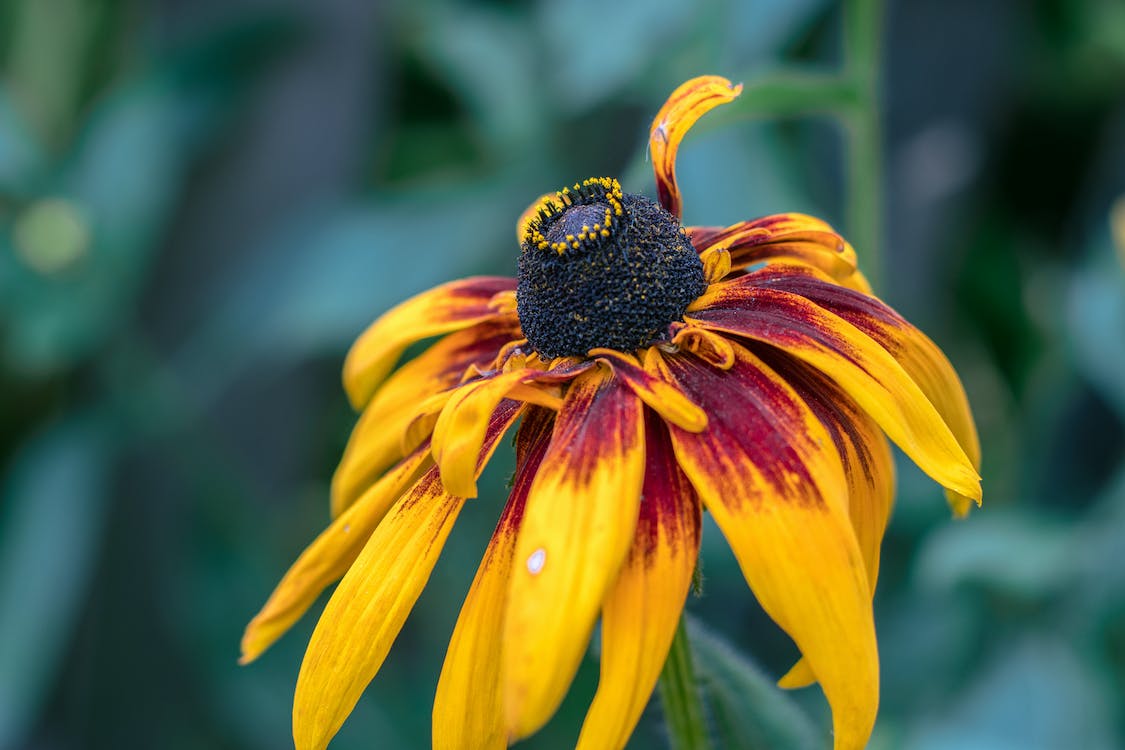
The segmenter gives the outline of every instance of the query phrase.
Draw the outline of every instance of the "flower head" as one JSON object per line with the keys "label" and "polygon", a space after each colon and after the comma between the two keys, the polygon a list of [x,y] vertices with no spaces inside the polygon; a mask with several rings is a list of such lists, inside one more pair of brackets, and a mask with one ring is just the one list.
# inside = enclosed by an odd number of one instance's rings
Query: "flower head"
{"label": "flower head", "polygon": [[[685,602],[698,556],[703,509],[714,515],[759,603],[798,645],[804,658],[781,681],[787,687],[819,681],[832,708],[836,748],[862,748],[872,730],[878,703],[878,660],[871,602],[894,488],[888,438],[947,490],[956,514],[980,500],[978,440],[963,390],[949,362],[931,341],[872,295],[850,246],[822,221],[795,213],[724,226],[682,228],[674,157],[685,132],[702,114],[741,93],[725,79],[709,76],[688,81],[675,91],[653,122],[650,144],[660,204],[623,192],[615,179],[591,179],[539,199],[519,220],[519,279],[477,277],[440,286],[399,305],[374,323],[357,341],[345,361],[344,386],[361,415],[332,484],[333,521],[291,568],[243,637],[243,660],[253,660],[298,619],[324,588],[342,576],[311,637],[297,684],[293,721],[299,749],[325,748],[377,671],[433,568],[443,543],[503,434],[518,422],[514,485],[452,634],[433,707],[435,748],[496,748],[533,733],[552,716],[569,687],[599,617],[602,625],[601,680],[578,741],[580,748],[623,747],[656,684]],[[426,351],[390,374],[408,345],[440,336]]]}

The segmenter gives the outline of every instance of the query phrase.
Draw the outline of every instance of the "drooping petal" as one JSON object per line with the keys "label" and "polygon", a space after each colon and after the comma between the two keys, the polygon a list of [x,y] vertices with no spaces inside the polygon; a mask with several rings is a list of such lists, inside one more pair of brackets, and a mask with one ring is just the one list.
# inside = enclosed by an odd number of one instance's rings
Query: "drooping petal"
{"label": "drooping petal", "polygon": [[628,551],[636,524],[645,459],[642,402],[606,369],[601,367],[581,375],[571,384],[554,429],[551,445],[531,489],[518,538],[503,636],[503,666],[506,720],[509,739],[515,740],[533,733],[547,721],[562,699],[578,667],[606,593]]}
{"label": "drooping petal", "polygon": [[941,485],[978,501],[981,496],[979,475],[943,419],[908,373],[885,349],[849,322],[794,293],[755,284],[755,273],[711,286],[705,294],[690,306],[684,320],[714,330],[767,343],[825,372],[878,423],[890,438],[925,472]]}
{"label": "drooping petal", "polygon": [[732,85],[730,81],[718,76],[700,76],[684,83],[673,92],[654,118],[650,131],[650,149],[659,201],[663,207],[678,220],[682,212],[682,202],[675,176],[675,160],[679,145],[687,132],[701,116],[715,107],[729,102],[738,97],[742,90],[742,84]]}
{"label": "drooping petal", "polygon": [[517,469],[511,493],[462,608],[447,651],[433,706],[433,750],[450,750],[504,748],[507,744],[501,678],[502,629],[517,534],[531,484],[549,444],[554,415],[548,410],[531,408],[525,417],[517,436]]}
{"label": "drooping petal", "polygon": [[[761,358],[792,386],[826,428],[842,460],[848,484],[848,511],[864,563],[871,591],[873,596],[878,578],[881,544],[893,504],[895,469],[887,440],[875,422],[829,378],[805,364],[765,347],[760,347]],[[779,683],[783,688],[794,688],[811,684],[816,678],[803,658]]]}
{"label": "drooping petal", "polygon": [[427,338],[456,331],[507,314],[501,311],[499,303],[493,305],[493,296],[515,290],[515,279],[501,277],[474,277],[441,285],[415,296],[385,313],[361,334],[346,357],[343,373],[344,387],[354,408],[359,409],[364,407],[409,345]]}
{"label": "drooping petal", "polygon": [[332,481],[331,501],[333,517],[338,516],[388,467],[402,457],[403,433],[419,414],[419,408],[427,398],[455,386],[470,367],[488,367],[505,344],[520,336],[518,324],[510,320],[480,324],[440,339],[422,354],[408,362],[388,378],[362,413],[352,433]]}
{"label": "drooping petal", "polygon": [[[446,493],[436,466],[428,469],[413,487],[401,497],[370,538],[328,602],[307,647],[298,678],[293,710],[293,730],[296,750],[323,750],[339,729],[371,679],[377,673],[406,618],[425,585],[464,500]],[[478,467],[483,468],[505,431],[519,415],[520,405],[505,401],[494,414]]]}
{"label": "drooping petal", "polygon": [[247,626],[242,641],[240,663],[245,664],[254,660],[287,631],[303,614],[325,588],[345,574],[392,505],[432,462],[428,446],[424,446],[383,476],[309,545],[281,580],[262,609]]}
{"label": "drooping petal", "polygon": [[624,747],[651,696],[670,647],[691,585],[699,549],[701,525],[699,499],[675,460],[667,430],[651,411],[646,414],[646,469],[638,524],[630,552],[604,604],[602,619],[601,674],[597,692],[587,714],[578,743],[579,750],[599,750]]}
{"label": "drooping petal", "polygon": [[594,349],[589,352],[589,356],[596,358],[611,368],[616,376],[629,386],[644,403],[661,415],[664,419],[690,431],[699,431],[705,428],[707,423],[707,415],[681,392],[668,383],[646,372],[634,356],[608,349]]}
{"label": "drooping petal", "polygon": [[836,750],[857,750],[864,747],[872,729],[878,705],[878,660],[869,587],[859,546],[847,515],[847,487],[840,459],[824,426],[790,386],[743,347],[736,347],[738,361],[730,370],[718,371],[689,356],[668,356],[658,363],[666,375],[701,401],[711,420],[704,433],[690,433],[670,425],[675,456],[732,547],[742,571],[765,611],[793,638],[820,681],[832,709]]}
{"label": "drooping petal", "polygon": [[[896,359],[919,387],[941,416],[976,469],[980,470],[981,450],[977,432],[967,397],[958,375],[939,347],[923,333],[878,299],[830,284],[809,275],[763,269],[757,276],[757,283],[799,294],[847,321],[876,341]],[[951,491],[950,503],[953,507],[967,510],[970,498]]]}

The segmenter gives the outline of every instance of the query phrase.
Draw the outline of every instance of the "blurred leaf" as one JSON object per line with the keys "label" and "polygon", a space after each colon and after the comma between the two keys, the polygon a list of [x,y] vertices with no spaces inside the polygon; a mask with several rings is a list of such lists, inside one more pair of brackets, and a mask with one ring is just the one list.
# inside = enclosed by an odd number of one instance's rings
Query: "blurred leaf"
{"label": "blurred leaf", "polygon": [[910,750],[1052,750],[1077,747],[1086,750],[1109,750],[1114,747],[1110,709],[1105,698],[1108,693],[1101,677],[1077,656],[1072,645],[1052,636],[1031,636],[1002,650],[969,688],[963,692],[953,709],[927,719],[904,746]]}
{"label": "blurred leaf", "polygon": [[[36,247],[16,247],[18,260],[7,253],[0,261],[0,307],[9,319],[4,354],[14,368],[28,372],[49,372],[70,366],[100,344],[130,307],[161,229],[184,176],[190,154],[185,142],[185,104],[174,93],[151,81],[122,91],[104,103],[91,120],[72,160],[56,178],[52,196],[31,203],[16,221],[28,225],[31,216],[48,205],[66,206],[65,214],[78,223],[78,235],[87,238],[62,273],[43,273]],[[19,243],[31,235],[16,233],[11,242]]]}
{"label": "blurred leaf", "polygon": [[509,154],[542,145],[549,115],[542,85],[535,74],[533,41],[515,19],[488,8],[468,6],[455,6],[417,20],[421,32],[416,42],[420,53],[463,98],[483,132],[498,152]]}
{"label": "blurred leaf", "polygon": [[1077,537],[1071,527],[1053,519],[1034,516],[1027,512],[999,511],[974,514],[968,521],[948,524],[932,533],[918,554],[916,576],[921,585],[936,591],[948,591],[964,584],[973,584],[1004,594],[1026,598],[1040,598],[1060,591],[1073,579]]}
{"label": "blurred leaf", "polygon": [[80,92],[84,77],[88,72],[88,52],[97,29],[98,5],[80,0],[26,0],[16,4],[13,21],[13,42],[8,54],[6,75],[14,98],[19,101],[20,107],[37,132],[49,142],[54,143],[68,131],[80,102]]}
{"label": "blurred leaf", "polygon": [[29,189],[31,181],[43,158],[41,147],[34,139],[29,129],[14,106],[6,89],[0,84],[0,218],[3,218],[4,204],[13,194],[21,195]]}
{"label": "blurred leaf", "polygon": [[107,445],[93,423],[73,420],[57,426],[29,442],[15,458],[3,485],[4,515],[0,532],[0,748],[19,747],[36,719],[79,615],[93,569],[107,504]]}
{"label": "blurred leaf", "polygon": [[604,100],[636,78],[652,60],[664,54],[665,48],[694,19],[693,6],[671,0],[652,0],[648,3],[606,2],[599,0],[558,0],[539,5],[538,31],[547,49],[546,59],[552,63],[545,73],[555,105],[565,113],[581,112]]}
{"label": "blurred leaf", "polygon": [[[248,259],[202,308],[214,311],[179,355],[179,365],[204,392],[216,393],[244,367],[280,364],[345,349],[364,328],[393,305],[424,289],[468,274],[495,272],[514,276],[515,254],[514,222],[497,219],[507,214],[503,207],[521,205],[519,193],[506,184],[481,187],[468,197],[460,191],[423,191],[382,201],[377,205],[349,205],[301,217],[281,227],[265,248]],[[500,268],[491,270],[486,262],[493,248],[513,248]]]}
{"label": "blurred leaf", "polygon": [[695,659],[695,669],[714,722],[719,747],[747,750],[794,750],[823,747],[824,741],[822,734],[792,699],[743,655],[696,619],[688,617],[687,621],[689,640]]}
{"label": "blurred leaf", "polygon": [[1125,274],[1116,262],[1111,250],[1107,247],[1098,256],[1088,269],[1078,272],[1071,283],[1067,316],[1071,345],[1074,351],[1077,365],[1098,389],[1104,398],[1115,407],[1119,416],[1125,421]]}

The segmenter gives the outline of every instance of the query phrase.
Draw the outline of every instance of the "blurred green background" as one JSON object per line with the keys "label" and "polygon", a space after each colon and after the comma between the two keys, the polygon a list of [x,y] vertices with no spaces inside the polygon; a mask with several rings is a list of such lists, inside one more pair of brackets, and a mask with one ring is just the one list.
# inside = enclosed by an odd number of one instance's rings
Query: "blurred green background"
{"label": "blurred green background", "polygon": [[[1119,0],[900,1],[854,13],[823,0],[599,1],[1,0],[0,26],[0,748],[286,748],[296,672],[315,614],[251,667],[236,667],[239,634],[293,558],[327,521],[327,483],[353,421],[338,379],[345,347],[377,314],[414,291],[466,274],[514,272],[514,219],[535,196],[591,175],[620,175],[631,192],[653,192],[644,150],[650,117],[681,80],[711,72],[748,83],[742,102],[703,121],[680,152],[686,223],[723,224],[779,211],[800,210],[830,219],[853,239],[882,296],[936,339],[962,373],[983,436],[985,508],[953,523],[938,488],[903,461],[876,604],[884,681],[873,749],[1099,748],[1125,747],[1125,9]],[[827,747],[827,714],[818,689],[784,695],[769,685],[795,658],[794,646],[761,613],[714,526],[704,536],[703,594],[688,606],[708,631],[695,644],[719,747]],[[512,457],[502,455],[455,531],[431,582],[385,665],[333,747],[426,748],[431,698],[454,619],[502,502]],[[526,748],[571,747],[598,675],[592,654],[559,714]],[[858,84],[833,101],[786,92],[844,69]],[[652,701],[631,747],[664,746],[659,701]]]}

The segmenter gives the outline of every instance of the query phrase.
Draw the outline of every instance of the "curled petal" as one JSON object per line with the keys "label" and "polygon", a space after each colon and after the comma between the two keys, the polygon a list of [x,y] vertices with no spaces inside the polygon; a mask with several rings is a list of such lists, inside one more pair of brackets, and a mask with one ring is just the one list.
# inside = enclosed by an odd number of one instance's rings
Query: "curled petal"
{"label": "curled petal", "polygon": [[700,505],[696,494],[676,462],[665,426],[649,411],[646,420],[646,468],[639,518],[631,549],[603,606],[602,624],[601,673],[597,692],[582,727],[578,750],[598,750],[624,747],[650,698],[666,658],[691,585],[699,549],[701,525]]}
{"label": "curled petal", "polygon": [[552,414],[546,410],[530,409],[516,437],[518,466],[511,493],[462,608],[447,651],[433,706],[433,746],[435,750],[447,750],[503,748],[507,746],[500,670],[502,643],[497,635],[502,629],[517,534],[532,480],[537,472],[550,441]]}
{"label": "curled petal", "polygon": [[682,213],[682,202],[675,176],[675,160],[679,145],[687,132],[701,116],[715,107],[729,102],[738,97],[742,90],[742,84],[732,85],[730,81],[718,76],[702,76],[690,80],[679,86],[670,96],[655,117],[650,130],[650,149],[659,201],[663,207],[678,220]]}
{"label": "curled petal", "polygon": [[735,363],[735,357],[733,345],[730,341],[720,334],[701,328],[689,326],[685,326],[676,332],[672,340],[673,344],[683,350],[688,351],[712,365],[720,369],[729,369]]}
{"label": "curled petal", "polygon": [[326,587],[344,575],[356,559],[374,530],[404,490],[414,482],[431,462],[428,446],[424,446],[378,480],[324,530],[289,569],[262,609],[248,625],[243,637],[240,664],[252,662],[295,623]]}
{"label": "curled petal", "polygon": [[690,307],[686,319],[703,327],[766,343],[814,366],[829,376],[878,423],[887,435],[931,477],[946,488],[979,501],[981,494],[979,475],[943,419],[903,367],[883,348],[854,325],[795,293],[756,284],[754,273],[712,287]]}
{"label": "curled petal", "polygon": [[729,254],[731,268],[740,269],[754,264],[781,262],[802,264],[820,270],[838,282],[844,282],[856,274],[857,260],[855,250],[826,223],[817,218],[797,213],[789,213],[769,216],[723,228],[697,227],[688,232],[697,251],[703,254],[724,250]]}
{"label": "curled petal", "polygon": [[487,367],[493,362],[501,348],[521,335],[514,320],[481,324],[446,336],[395,372],[378,391],[357,422],[332,480],[331,497],[333,518],[338,516],[385,470],[404,455],[404,448],[409,451],[414,440],[403,441],[408,426],[424,413],[421,408],[428,398],[457,385],[470,367]]}
{"label": "curled petal", "polygon": [[365,406],[408,346],[426,338],[456,331],[503,315],[492,302],[494,296],[515,289],[515,279],[502,277],[474,277],[441,285],[420,294],[400,304],[375,321],[357,340],[347,355],[343,373],[344,387],[354,408],[359,409]]}
{"label": "curled petal", "polygon": [[554,428],[551,444],[531,488],[516,547],[503,635],[503,675],[508,738],[513,741],[535,732],[553,714],[577,670],[602,603],[630,547],[637,518],[645,456],[641,401],[606,369],[596,367],[572,382]]}
{"label": "curled petal", "polygon": [[[369,682],[377,672],[427,580],[464,501],[445,491],[437,467],[431,467],[399,501],[375,530],[330,599],[312,635],[299,674],[293,708],[293,730],[296,750],[323,750],[345,720]],[[497,410],[482,455],[482,464],[520,412],[517,403]]]}
{"label": "curled petal", "polygon": [[[965,391],[955,370],[939,347],[922,332],[877,298],[837,286],[808,275],[776,270],[764,269],[754,275],[758,283],[798,294],[845,320],[874,340],[899,362],[940,415],[975,468],[979,471],[981,458],[979,438]],[[967,511],[969,504],[979,498],[949,490],[949,500],[955,510]]]}
{"label": "curled petal", "polygon": [[662,363],[668,375],[701,401],[712,420],[704,433],[691,433],[669,426],[676,457],[734,551],[745,578],[764,609],[795,641],[819,680],[832,709],[837,750],[863,749],[872,729],[878,705],[878,660],[869,586],[860,549],[847,514],[847,479],[829,433],[801,397],[776,373],[742,347],[736,348],[737,362],[729,371],[717,371],[690,356],[667,356]]}

